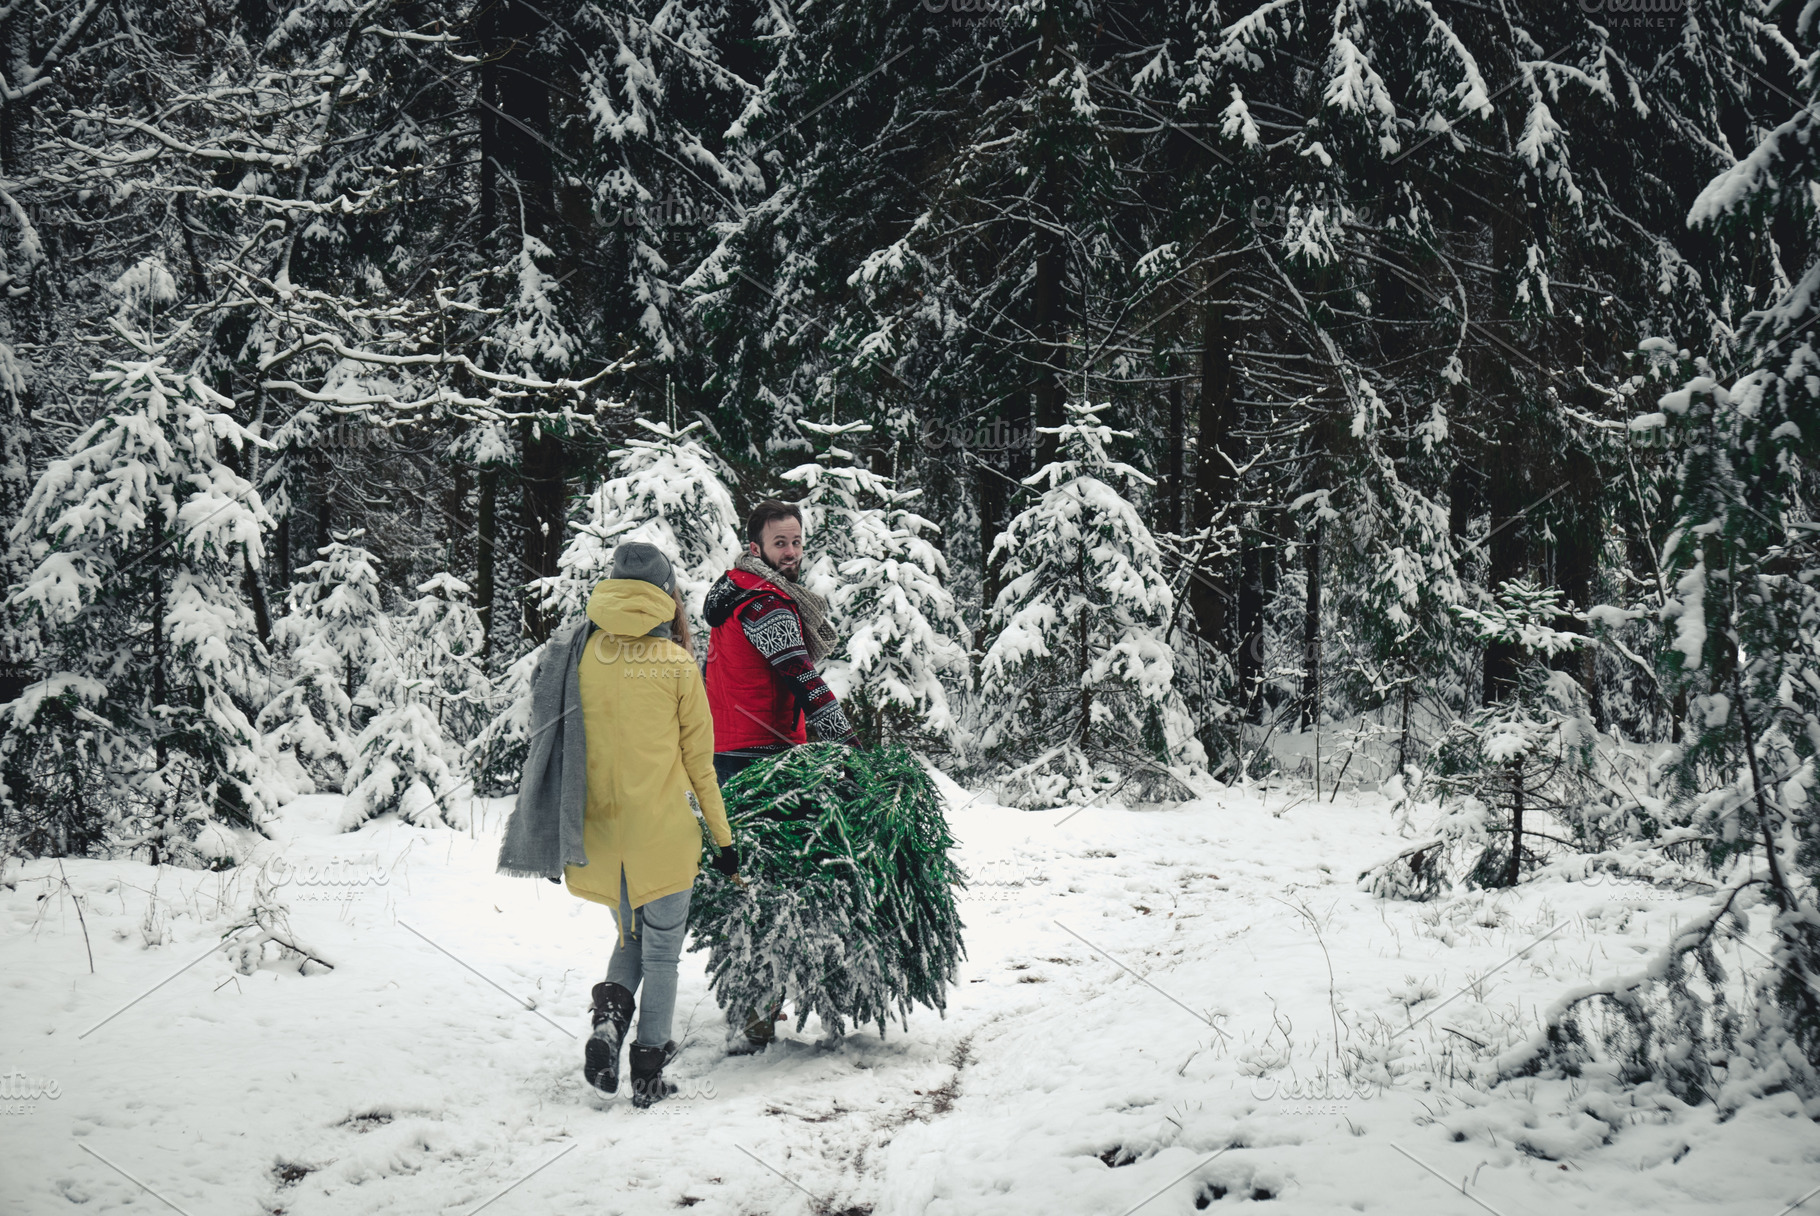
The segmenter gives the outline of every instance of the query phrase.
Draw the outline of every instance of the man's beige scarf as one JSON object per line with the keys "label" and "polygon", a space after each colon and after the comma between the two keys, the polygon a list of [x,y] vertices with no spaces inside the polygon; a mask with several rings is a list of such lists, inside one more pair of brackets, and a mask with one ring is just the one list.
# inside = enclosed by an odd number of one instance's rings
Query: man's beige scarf
{"label": "man's beige scarf", "polygon": [[827,618],[827,605],[824,597],[791,579],[780,570],[749,552],[741,554],[735,563],[735,568],[765,579],[796,604],[802,619],[805,642],[812,662],[819,665],[824,656],[833,651],[838,643],[838,636]]}

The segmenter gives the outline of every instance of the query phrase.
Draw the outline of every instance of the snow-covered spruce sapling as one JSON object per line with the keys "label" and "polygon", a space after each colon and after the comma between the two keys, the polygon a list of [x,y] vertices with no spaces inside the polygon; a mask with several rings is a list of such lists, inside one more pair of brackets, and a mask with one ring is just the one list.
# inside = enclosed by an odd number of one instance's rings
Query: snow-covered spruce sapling
{"label": "snow-covered spruce sapling", "polygon": [[514,792],[528,754],[531,707],[531,678],[550,641],[530,648],[508,665],[504,673],[494,682],[491,703],[492,716],[462,751],[461,768],[473,778],[476,796],[497,797]]}
{"label": "snow-covered spruce sapling", "polygon": [[975,722],[981,750],[1002,797],[1014,805],[1032,808],[1087,801],[1126,783],[1140,798],[1195,791],[1186,781],[1206,760],[1174,683],[1173,654],[1165,640],[1174,599],[1155,540],[1119,486],[1151,479],[1108,453],[1112,439],[1129,436],[1099,422],[1097,406],[1070,404],[1065,425],[1040,429],[1056,436],[1061,456],[1025,481],[1043,490],[1034,502],[1009,523],[994,547],[993,560],[1002,562],[1003,586],[991,611],[992,640],[982,663]]}
{"label": "snow-covered spruce sapling", "polygon": [[492,716],[494,692],[483,661],[484,635],[479,611],[472,605],[469,585],[444,571],[417,585],[418,597],[404,606],[398,628],[403,644],[400,655],[404,670],[432,706],[444,736],[454,745],[465,746]]}
{"label": "snow-covered spruce sapling", "polygon": [[30,572],[9,594],[42,677],[0,711],[0,756],[4,756],[6,848],[34,855],[146,848],[153,863],[196,854],[197,833],[211,823],[255,829],[291,794],[246,711],[266,696],[263,654],[243,588],[247,570],[262,559],[264,533],[273,525],[255,489],[223,459],[222,443],[241,449],[261,442],[233,418],[233,404],[195,376],[151,358],[111,363],[93,377],[106,409],[40,477],[10,537],[29,558]]}
{"label": "snow-covered spruce sapling", "polygon": [[1581,686],[1569,674],[1550,668],[1546,660],[1588,644],[1585,635],[1556,629],[1552,623],[1572,613],[1559,603],[1559,591],[1516,580],[1503,584],[1483,612],[1461,605],[1453,609],[1484,644],[1514,645],[1522,656],[1517,682],[1502,699],[1451,725],[1436,748],[1431,775],[1454,802],[1438,829],[1454,850],[1474,850],[1477,855],[1466,869],[1466,881],[1479,886],[1512,886],[1537,862],[1536,840],[1577,848],[1579,843],[1550,833],[1550,829],[1571,819],[1582,786],[1572,778],[1590,766],[1595,737]]}
{"label": "snow-covered spruce sapling", "polygon": [[814,463],[801,465],[784,476],[806,489],[801,504],[810,556],[801,577],[808,586],[825,595],[842,647],[823,661],[822,672],[867,745],[906,740],[947,750],[956,743],[957,726],[948,695],[948,686],[966,687],[970,676],[966,651],[957,639],[967,632],[952,595],[945,586],[947,563],[928,536],[937,526],[909,509],[921,491],[901,491],[836,441],[873,431],[869,423],[825,425],[798,421],[796,426],[827,443]]}
{"label": "snow-covered spruce sapling", "polygon": [[637,425],[650,437],[633,439],[611,453],[614,475],[589,493],[579,506],[571,537],[559,560],[560,575],[533,583],[559,622],[581,616],[595,583],[609,576],[613,552],[621,543],[636,541],[654,544],[674,562],[678,589],[697,639],[707,637],[701,610],[708,588],[733,564],[741,550],[739,520],[728,486],[732,472],[702,441],[700,421],[677,428],[639,418]]}
{"label": "snow-covered spruce sapling", "polygon": [[397,650],[384,656],[367,673],[357,700],[374,707],[374,715],[353,744],[357,757],[345,780],[344,831],[373,816],[395,811],[413,823],[443,822],[466,828],[468,815],[455,796],[470,784],[462,775],[460,734],[477,725],[489,707],[490,686],[477,660],[482,637],[478,615],[465,603],[466,585],[445,573],[418,585],[419,598],[408,603],[392,636]]}
{"label": "snow-covered spruce sapling", "polygon": [[380,580],[370,552],[359,543],[362,530],[336,534],[316,561],[301,568],[287,597],[286,612],[273,623],[273,644],[283,665],[284,684],[259,715],[259,724],[272,748],[291,757],[293,762],[318,788],[339,788],[359,756],[356,740],[378,706],[357,699],[366,676],[397,653],[393,624],[385,611]]}

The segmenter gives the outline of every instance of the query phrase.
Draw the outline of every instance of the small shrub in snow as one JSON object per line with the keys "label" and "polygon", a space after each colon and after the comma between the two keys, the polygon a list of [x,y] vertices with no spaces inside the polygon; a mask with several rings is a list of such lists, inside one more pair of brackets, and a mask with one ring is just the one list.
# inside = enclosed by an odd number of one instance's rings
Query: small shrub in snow
{"label": "small shrub in snow", "polygon": [[399,650],[386,655],[369,671],[360,691],[361,700],[377,710],[354,744],[356,758],[347,775],[343,828],[350,828],[373,816],[396,811],[413,824],[444,822],[456,827],[467,827],[466,801],[456,797],[471,785],[462,775],[459,732],[471,727],[489,707],[491,689],[479,662],[481,635],[479,617],[465,602],[465,585],[445,574],[419,585],[420,598],[406,606],[402,628],[393,634]]}

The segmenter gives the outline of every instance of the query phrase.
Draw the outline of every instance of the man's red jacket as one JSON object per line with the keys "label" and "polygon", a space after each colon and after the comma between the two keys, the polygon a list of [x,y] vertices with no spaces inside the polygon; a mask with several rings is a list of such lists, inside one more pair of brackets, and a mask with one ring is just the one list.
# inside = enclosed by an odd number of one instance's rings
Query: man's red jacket
{"label": "man's red jacket", "polygon": [[809,659],[799,610],[793,600],[770,580],[737,568],[727,572],[711,589],[704,608],[711,633],[704,681],[715,726],[715,752],[774,751],[806,742],[811,725],[820,739],[849,740],[854,734],[837,700]]}

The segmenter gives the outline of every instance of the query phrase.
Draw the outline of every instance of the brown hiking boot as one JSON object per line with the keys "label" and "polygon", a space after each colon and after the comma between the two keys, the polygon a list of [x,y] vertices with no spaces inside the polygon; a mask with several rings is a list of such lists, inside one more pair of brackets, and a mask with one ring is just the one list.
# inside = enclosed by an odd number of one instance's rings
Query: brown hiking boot
{"label": "brown hiking boot", "polygon": [[743,1033],[743,1041],[735,1042],[729,1049],[729,1054],[736,1055],[753,1054],[763,1050],[775,1041],[775,1023],[781,1016],[781,1002],[766,1012],[749,1010]]}

